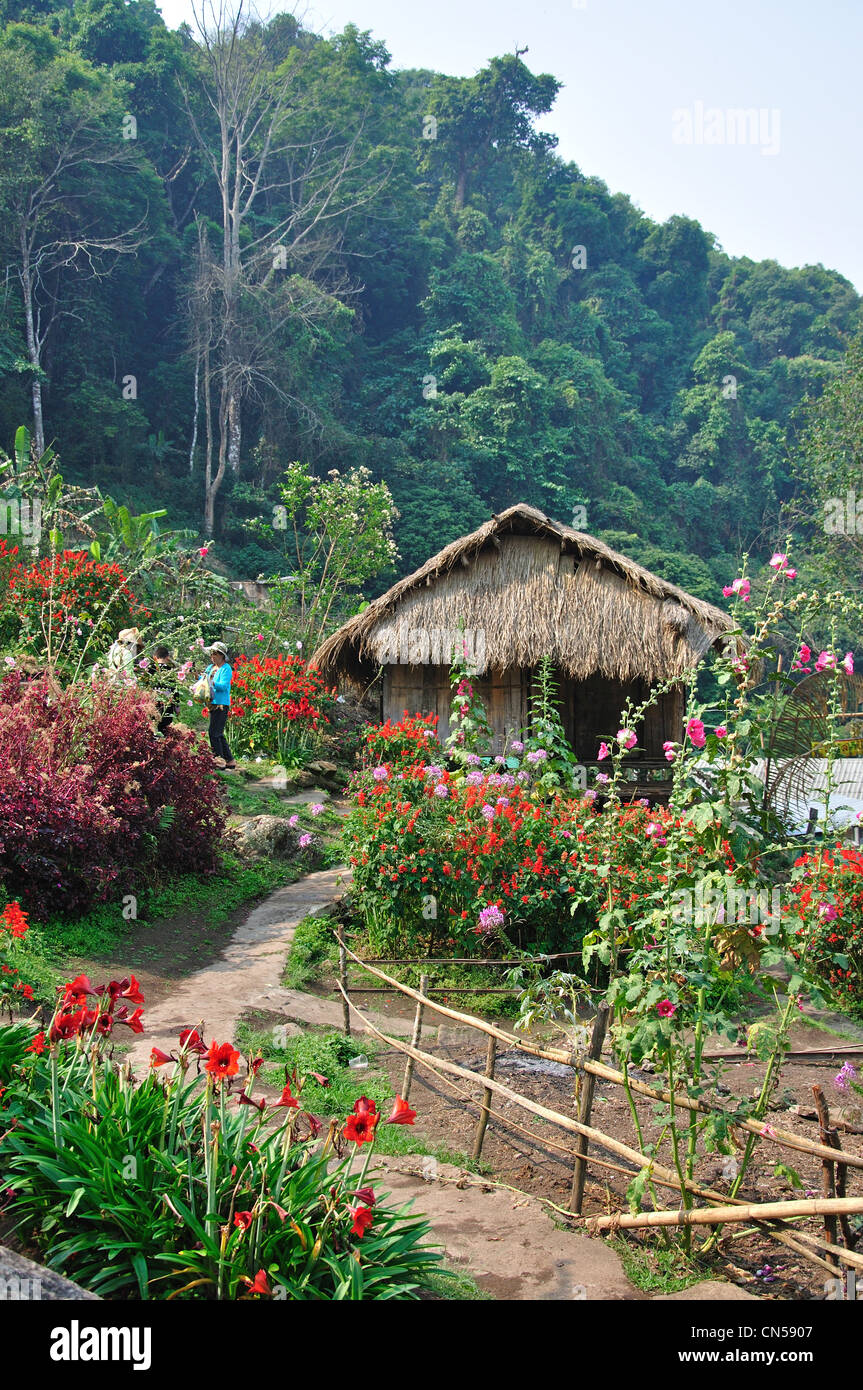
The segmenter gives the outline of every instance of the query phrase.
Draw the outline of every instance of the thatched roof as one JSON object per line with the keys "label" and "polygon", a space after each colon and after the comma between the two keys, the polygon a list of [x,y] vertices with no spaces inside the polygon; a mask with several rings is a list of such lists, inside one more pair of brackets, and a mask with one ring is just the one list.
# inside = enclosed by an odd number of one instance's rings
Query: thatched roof
{"label": "thatched roof", "polygon": [[683,673],[734,625],[726,613],[665,581],[590,536],[551,519],[532,507],[518,504],[495,516],[474,532],[450,544],[341,627],[315,652],[311,663],[328,678],[366,684],[380,666],[395,660],[392,654],[411,645],[411,633],[454,630],[462,623],[468,632],[482,632],[486,670],[534,666],[545,653],[551,657],[559,670],[579,680],[597,672],[618,681],[642,678],[655,682]]}

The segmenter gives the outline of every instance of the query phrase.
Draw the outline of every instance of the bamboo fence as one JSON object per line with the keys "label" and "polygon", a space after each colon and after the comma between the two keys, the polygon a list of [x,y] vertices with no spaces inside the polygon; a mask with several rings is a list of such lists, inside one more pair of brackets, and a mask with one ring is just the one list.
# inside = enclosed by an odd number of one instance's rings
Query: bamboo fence
{"label": "bamboo fence", "polygon": [[[350,1031],[350,1013],[355,1012],[365,1028],[392,1049],[406,1055],[402,1097],[408,1099],[416,1063],[427,1069],[478,1110],[472,1157],[479,1160],[490,1118],[557,1149],[564,1148],[491,1107],[495,1096],[572,1136],[573,1181],[569,1207],[556,1209],[592,1234],[620,1229],[678,1226],[738,1226],[745,1222],[835,1276],[840,1264],[863,1269],[863,1255],[853,1250],[854,1236],[848,1217],[863,1214],[863,1196],[847,1195],[848,1170],[863,1170],[863,1156],[842,1148],[820,1087],[813,1087],[821,1137],[815,1141],[763,1122],[735,1116],[715,1105],[674,1092],[674,1106],[703,1115],[724,1115],[730,1130],[756,1135],[759,1141],[821,1159],[822,1193],[819,1198],[751,1203],[681,1178],[677,1171],[590,1124],[596,1081],[606,1082],[662,1103],[671,1100],[668,1090],[625,1075],[600,1060],[607,1024],[607,1008],[599,1009],[586,1055],[577,1055],[572,1049],[534,1044],[484,1019],[459,1011],[433,998],[429,987],[431,967],[454,962],[421,958],[410,962],[363,959],[347,946],[339,926],[339,990],[343,1003],[346,1033]],[[621,1211],[602,1216],[582,1216],[586,1174],[591,1165],[620,1172],[631,1178],[646,1170],[651,1184],[685,1193],[707,1205],[634,1213]],[[499,1081],[495,1075],[501,1044],[528,1056],[571,1067],[579,1088],[578,1119],[543,1105]],[[350,995],[369,992],[367,988],[349,985],[348,972],[350,961],[384,982],[380,992],[399,994],[417,1005],[410,1043],[382,1031],[351,1002]],[[421,1049],[423,1023],[427,1010],[486,1037],[486,1065],[480,1073]],[[419,991],[382,972],[380,964],[426,965]],[[811,1049],[794,1055],[819,1058],[852,1055],[863,1048]],[[822,1238],[793,1226],[794,1221],[819,1216],[823,1219]],[[632,1166],[626,1167],[591,1154],[591,1146]],[[740,1049],[703,1055],[740,1058]]]}

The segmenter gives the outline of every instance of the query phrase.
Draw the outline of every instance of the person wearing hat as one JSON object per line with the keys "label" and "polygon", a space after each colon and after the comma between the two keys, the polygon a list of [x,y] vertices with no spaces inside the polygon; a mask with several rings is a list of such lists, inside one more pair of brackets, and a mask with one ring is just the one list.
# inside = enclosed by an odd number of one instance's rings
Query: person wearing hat
{"label": "person wearing hat", "polygon": [[137,627],[120,630],[107,655],[107,680],[114,684],[135,684],[134,663],[143,650],[140,631]]}
{"label": "person wearing hat", "polygon": [[215,642],[207,649],[213,660],[205,672],[210,688],[209,717],[209,740],[214,757],[219,765],[229,770],[234,769],[236,764],[226,739],[225,733],[230,707],[230,689],[232,678],[232,669],[227,659],[227,648],[222,642]]}

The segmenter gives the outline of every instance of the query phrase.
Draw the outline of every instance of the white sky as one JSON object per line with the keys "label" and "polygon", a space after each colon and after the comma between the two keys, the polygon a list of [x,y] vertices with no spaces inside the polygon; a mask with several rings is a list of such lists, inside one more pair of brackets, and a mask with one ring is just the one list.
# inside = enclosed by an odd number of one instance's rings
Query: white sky
{"label": "white sky", "polygon": [[[351,22],[384,41],[397,68],[424,67],[460,76],[473,74],[493,56],[528,46],[525,62],[536,72],[551,72],[565,84],[544,127],[559,135],[559,153],[605,181],[613,192],[626,192],[650,216],[660,221],[677,212],[696,218],[730,254],[773,259],[790,266],[819,263],[843,273],[863,292],[863,194],[858,147],[863,129],[863,3],[859,0],[605,0],[412,0],[310,0],[299,9],[307,26],[321,33],[338,32]],[[759,144],[677,143],[672,139],[673,112],[686,109],[694,115],[699,101],[705,109],[755,108],[764,112],[764,145],[779,145],[777,154],[763,154]],[[161,10],[170,27],[191,18],[191,0],[162,0]],[[264,14],[291,7],[263,1]]]}

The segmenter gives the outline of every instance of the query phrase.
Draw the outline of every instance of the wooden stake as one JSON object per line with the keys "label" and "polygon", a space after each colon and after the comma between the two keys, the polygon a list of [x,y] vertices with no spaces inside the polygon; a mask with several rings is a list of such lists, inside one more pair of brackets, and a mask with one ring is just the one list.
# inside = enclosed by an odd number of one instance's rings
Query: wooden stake
{"label": "wooden stake", "polygon": [[[480,1159],[485,1135],[488,1122],[492,1096],[492,1090],[486,1087],[483,1092],[482,1105],[475,1134],[473,1158],[477,1163]],[[494,1036],[490,1036],[488,1040],[485,1076],[490,1079],[494,1077],[495,1070],[497,1041]]]}
{"label": "wooden stake", "polygon": [[339,977],[343,1000],[343,1030],[346,1037],[350,1037],[351,1033],[350,1016],[350,1009],[346,992],[348,987],[347,972],[347,950],[344,937],[344,925],[340,921],[337,927],[337,938],[339,949]]}
{"label": "wooden stake", "polygon": [[[414,1057],[408,1056],[406,1062],[402,1086],[402,1097],[406,1102],[409,1098],[414,1068]],[[417,1048],[421,1035],[424,1007],[422,1002],[418,1001],[411,1038],[412,1047]],[[422,974],[420,980],[420,993],[426,996],[430,976]]]}
{"label": "wooden stake", "polygon": [[[587,1167],[588,1137],[581,1133],[576,1140],[575,1159],[570,1202],[571,1211],[577,1216],[581,1216]],[[588,1051],[588,1059],[594,1061],[600,1058],[608,1024],[609,1004],[604,1000],[599,1003]],[[583,1077],[581,1094],[579,1101],[579,1121],[586,1126],[590,1123],[596,1080],[594,1073],[586,1072]]]}
{"label": "wooden stake", "polygon": [[[830,1146],[830,1124],[829,1109],[821,1087],[817,1084],[812,1086],[820,1128],[820,1139],[823,1144]],[[835,1169],[833,1162],[825,1158],[822,1162],[822,1195],[828,1199],[836,1197]],[[837,1243],[837,1223],[835,1214],[827,1213],[824,1219],[823,1238],[826,1244],[834,1247]],[[838,1267],[836,1256],[830,1253],[827,1260]]]}

